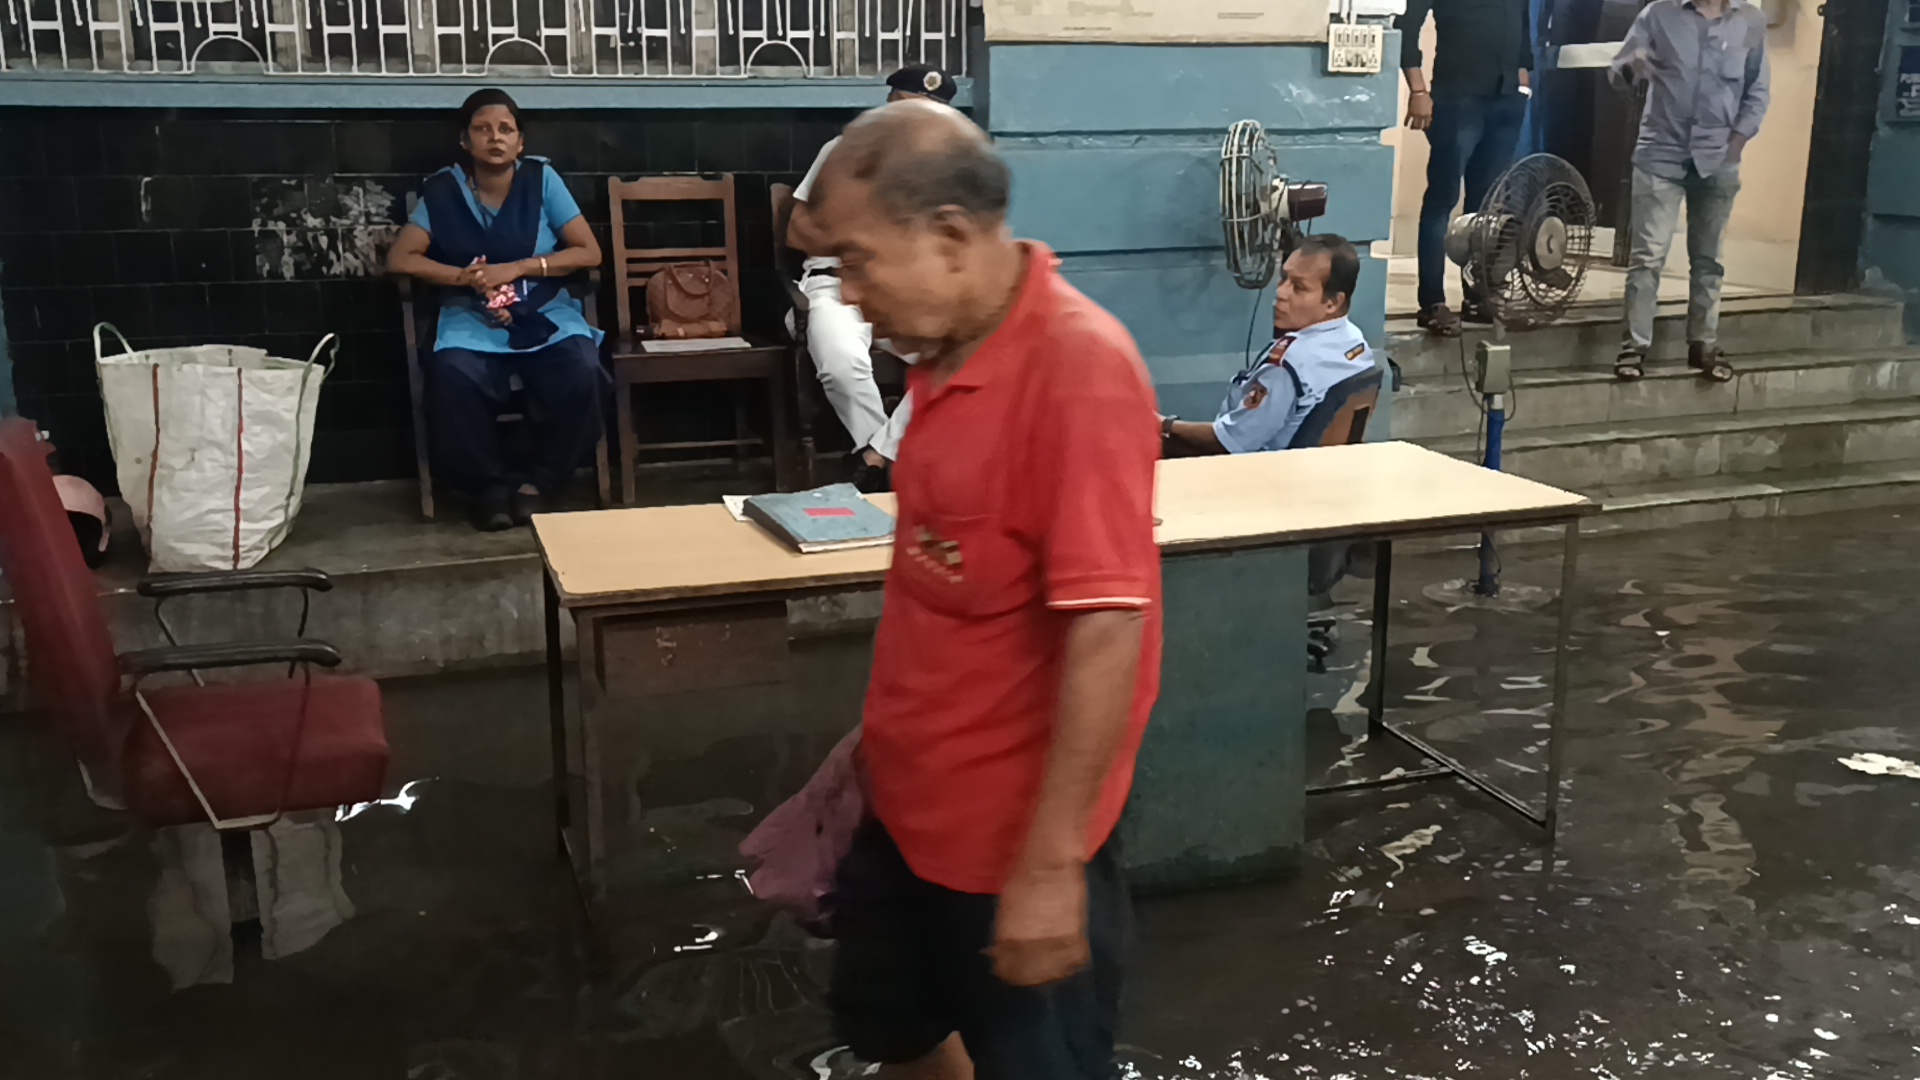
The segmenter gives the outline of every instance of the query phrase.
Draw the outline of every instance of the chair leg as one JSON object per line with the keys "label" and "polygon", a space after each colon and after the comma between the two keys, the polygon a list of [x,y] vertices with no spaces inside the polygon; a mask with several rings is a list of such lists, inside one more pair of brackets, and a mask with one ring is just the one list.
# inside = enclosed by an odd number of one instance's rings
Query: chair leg
{"label": "chair leg", "polygon": [[777,366],[772,375],[767,381],[769,397],[771,438],[776,491],[793,491],[795,478],[789,434],[787,410],[790,395],[787,390],[787,373],[784,367]]}
{"label": "chair leg", "polygon": [[748,458],[748,452],[746,440],[748,428],[747,407],[745,399],[738,384],[730,387],[734,410],[734,452],[736,473],[745,470]]}
{"label": "chair leg", "polygon": [[637,499],[636,480],[638,448],[633,416],[632,399],[633,384],[624,380],[616,382],[617,393],[616,410],[619,445],[622,498],[622,505],[633,505]]}
{"label": "chair leg", "polygon": [[597,508],[606,509],[611,505],[612,501],[608,438],[604,432],[596,445],[596,457],[595,461],[598,497]]}

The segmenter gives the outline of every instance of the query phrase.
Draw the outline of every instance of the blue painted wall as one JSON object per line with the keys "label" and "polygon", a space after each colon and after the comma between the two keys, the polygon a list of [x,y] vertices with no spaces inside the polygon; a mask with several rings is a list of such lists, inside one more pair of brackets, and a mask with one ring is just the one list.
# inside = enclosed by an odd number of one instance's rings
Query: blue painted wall
{"label": "blue painted wall", "polygon": [[1908,25],[1909,6],[1904,3],[1890,4],[1884,59],[1881,68],[1883,83],[1878,127],[1872,144],[1866,202],[1867,226],[1862,258],[1869,286],[1877,280],[1898,288],[1905,299],[1908,336],[1920,335],[1920,186],[1913,181],[1920,172],[1920,122],[1892,120],[1902,46],[1920,47],[1920,27]]}
{"label": "blue painted wall", "polygon": [[[1324,45],[1231,46],[994,45],[983,93],[985,120],[1015,171],[1014,230],[1054,246],[1071,280],[1128,324],[1146,356],[1166,411],[1191,417],[1212,416],[1228,379],[1243,365],[1250,320],[1259,345],[1268,333],[1271,291],[1259,297],[1236,286],[1226,268],[1218,219],[1218,151],[1227,127],[1241,118],[1260,120],[1275,144],[1282,170],[1297,179],[1324,180],[1331,185],[1330,213],[1313,227],[1346,235],[1365,253],[1368,242],[1389,236],[1394,152],[1379,144],[1380,131],[1395,124],[1395,74],[1327,76]],[[1366,258],[1354,317],[1378,347],[1383,344],[1385,265]],[[1397,55],[1397,39],[1390,35],[1386,55]]]}

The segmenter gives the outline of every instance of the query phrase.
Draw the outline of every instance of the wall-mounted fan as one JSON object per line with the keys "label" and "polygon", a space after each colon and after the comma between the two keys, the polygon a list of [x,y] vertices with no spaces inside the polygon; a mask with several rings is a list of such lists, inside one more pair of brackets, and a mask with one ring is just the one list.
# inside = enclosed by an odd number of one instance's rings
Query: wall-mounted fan
{"label": "wall-mounted fan", "polygon": [[1229,267],[1238,286],[1259,291],[1272,282],[1277,268],[1300,239],[1302,222],[1324,215],[1328,201],[1325,183],[1291,182],[1278,168],[1277,160],[1262,126],[1255,120],[1241,120],[1231,127],[1222,146],[1220,164],[1220,212]]}
{"label": "wall-mounted fan", "polygon": [[1449,259],[1462,267],[1468,296],[1483,301],[1498,328],[1519,329],[1547,324],[1560,317],[1577,297],[1584,281],[1595,221],[1595,205],[1584,178],[1570,163],[1545,153],[1526,156],[1502,174],[1477,210],[1454,219],[1445,241]]}

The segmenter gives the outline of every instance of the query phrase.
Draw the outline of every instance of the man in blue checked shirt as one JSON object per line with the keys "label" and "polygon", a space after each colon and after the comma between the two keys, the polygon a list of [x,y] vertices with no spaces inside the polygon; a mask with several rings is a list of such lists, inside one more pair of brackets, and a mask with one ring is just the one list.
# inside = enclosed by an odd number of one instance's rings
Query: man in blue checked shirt
{"label": "man in blue checked shirt", "polygon": [[1713,382],[1731,381],[1734,373],[1716,344],[1723,265],[1719,262],[1725,230],[1740,183],[1739,165],[1746,144],[1757,135],[1769,102],[1766,15],[1748,0],[1656,0],[1640,11],[1610,69],[1613,83],[1645,91],[1645,105],[1633,160],[1631,245],[1626,293],[1626,324],[1614,371],[1623,381],[1641,378],[1651,342],[1660,278],[1684,202],[1687,211],[1690,284],[1687,329],[1690,364]]}
{"label": "man in blue checked shirt", "polygon": [[1347,318],[1359,274],[1359,257],[1353,246],[1341,236],[1326,234],[1307,237],[1287,259],[1275,301],[1275,342],[1247,369],[1235,377],[1216,418],[1210,422],[1191,422],[1163,416],[1162,433],[1169,454],[1179,456],[1286,450],[1309,413],[1341,381],[1374,370],[1375,358],[1361,331]]}

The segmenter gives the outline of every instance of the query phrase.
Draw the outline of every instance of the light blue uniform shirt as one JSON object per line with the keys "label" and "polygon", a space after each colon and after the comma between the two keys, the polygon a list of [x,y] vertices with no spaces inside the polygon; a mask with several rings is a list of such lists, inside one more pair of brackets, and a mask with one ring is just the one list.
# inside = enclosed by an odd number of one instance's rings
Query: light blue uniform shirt
{"label": "light blue uniform shirt", "polygon": [[1222,445],[1232,454],[1286,449],[1308,414],[1339,381],[1375,369],[1374,355],[1361,332],[1344,316],[1281,336],[1252,367],[1235,377],[1212,426]]}
{"label": "light blue uniform shirt", "polygon": [[[447,303],[441,309],[434,349],[465,349],[482,353],[508,353],[518,351],[510,348],[507,328],[496,325],[479,310],[465,304]],[[582,214],[581,209],[551,164],[545,168],[542,195],[543,214],[532,256],[550,255],[559,249],[559,232]],[[587,323],[581,302],[564,289],[541,310],[558,328],[546,345],[573,336],[590,336],[597,344],[604,335]],[[457,165],[445,170],[453,173],[470,210],[485,225],[490,226],[496,213],[479,202],[466,173]],[[432,230],[426,201],[421,198],[408,220],[431,235]]]}

